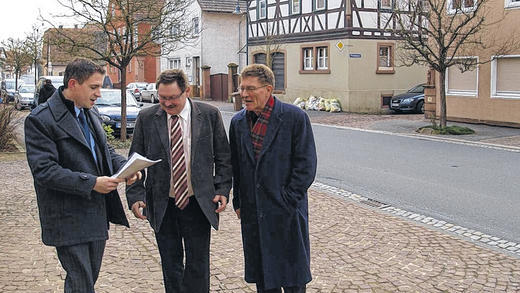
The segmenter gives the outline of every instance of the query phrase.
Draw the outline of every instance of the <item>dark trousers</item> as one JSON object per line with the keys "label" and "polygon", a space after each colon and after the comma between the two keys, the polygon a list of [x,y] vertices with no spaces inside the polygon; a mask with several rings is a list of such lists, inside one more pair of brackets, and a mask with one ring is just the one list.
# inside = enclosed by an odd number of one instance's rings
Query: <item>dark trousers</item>
{"label": "dark trousers", "polygon": [[[283,292],[286,293],[305,293],[306,291],[306,285],[302,285],[304,286],[292,287],[283,287]],[[280,288],[266,290],[261,288],[262,287],[257,285],[257,292],[260,293],[282,293],[282,289]]]}
{"label": "dark trousers", "polygon": [[58,257],[63,267],[66,272],[66,276],[64,288],[64,293],[91,293],[95,292],[94,286],[99,274],[106,242],[107,241],[103,240],[78,244],[78,245],[56,247]]}
{"label": "dark trousers", "polygon": [[[169,199],[168,205],[159,233],[155,233],[161,259],[165,289],[166,293],[205,293],[209,292],[209,258],[210,236],[210,225],[199,206],[196,199],[192,196],[189,200],[187,207],[182,211],[175,206],[174,199]],[[186,256],[186,262],[184,266],[184,252]]]}

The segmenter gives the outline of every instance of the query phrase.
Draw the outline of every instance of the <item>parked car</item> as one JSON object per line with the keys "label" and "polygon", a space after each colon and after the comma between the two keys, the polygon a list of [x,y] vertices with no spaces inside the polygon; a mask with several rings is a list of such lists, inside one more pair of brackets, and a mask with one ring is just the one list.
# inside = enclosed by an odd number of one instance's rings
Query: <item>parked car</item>
{"label": "parked car", "polygon": [[53,86],[57,89],[61,86],[63,85],[63,76],[40,76],[37,82],[34,93],[34,107],[38,106],[38,104],[39,94],[41,89],[44,85],[46,79],[50,79],[52,82]]}
{"label": "parked car", "polygon": [[33,84],[25,84],[21,86],[20,86],[18,91],[15,94],[14,99],[15,107],[17,110],[21,110],[24,108],[30,108],[33,106],[34,102],[34,95],[35,85]]}
{"label": "parked car", "polygon": [[392,97],[390,105],[390,109],[396,112],[409,112],[424,113],[424,88],[425,84],[421,84],[412,88],[405,93]]}
{"label": "parked car", "polygon": [[141,101],[148,101],[152,103],[156,103],[159,101],[158,98],[157,94],[156,85],[155,83],[149,83],[145,89],[141,91]]}
{"label": "parked car", "polygon": [[[14,101],[14,97],[16,93],[17,89],[16,88],[16,83],[15,79],[4,79],[6,80],[2,81],[2,88],[6,88],[5,89],[7,93],[7,101],[10,102]],[[24,82],[20,79],[18,79],[18,89],[23,83]]]}
{"label": "parked car", "polygon": [[[101,96],[97,99],[95,104],[101,116],[103,123],[110,126],[114,131],[114,136],[120,136],[121,128],[121,89],[101,89]],[[132,134],[137,116],[140,110],[140,108],[135,99],[132,95],[127,95],[126,97],[127,127],[127,134]]]}
{"label": "parked car", "polygon": [[134,83],[129,83],[126,88],[128,90],[130,90],[135,99],[139,101],[140,102],[142,102],[141,95],[142,90],[146,89],[148,83],[144,82],[132,82]]}

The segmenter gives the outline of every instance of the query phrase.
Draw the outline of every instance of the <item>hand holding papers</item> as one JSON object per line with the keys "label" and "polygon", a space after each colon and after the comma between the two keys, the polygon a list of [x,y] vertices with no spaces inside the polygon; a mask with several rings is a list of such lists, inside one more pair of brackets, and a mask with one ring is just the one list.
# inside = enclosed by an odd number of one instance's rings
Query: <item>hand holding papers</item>
{"label": "hand holding papers", "polygon": [[161,159],[157,160],[151,160],[137,153],[133,153],[129,159],[121,169],[115,174],[110,177],[115,178],[126,178],[130,177],[134,174],[143,169],[153,165],[161,161]]}

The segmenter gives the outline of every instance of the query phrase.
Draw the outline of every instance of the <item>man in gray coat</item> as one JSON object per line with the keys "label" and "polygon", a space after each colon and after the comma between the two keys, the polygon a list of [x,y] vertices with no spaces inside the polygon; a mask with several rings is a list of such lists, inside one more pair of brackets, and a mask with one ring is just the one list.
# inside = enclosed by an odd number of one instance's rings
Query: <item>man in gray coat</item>
{"label": "man in gray coat", "polygon": [[[141,110],[137,119],[130,153],[136,152],[153,160],[161,159],[162,161],[148,168],[145,179],[126,189],[128,204],[136,217],[148,220],[154,230],[160,254],[166,292],[204,293],[209,291],[209,263],[210,227],[218,228],[218,214],[225,209],[231,187],[231,178],[232,174],[229,145],[220,113],[217,108],[207,104],[193,101],[188,98],[191,90],[184,72],[175,69],[162,72],[158,78],[156,84],[160,104]],[[145,215],[141,214],[141,209],[145,210]]]}
{"label": "man in gray coat", "polygon": [[[67,65],[64,76],[64,86],[60,87],[47,102],[40,105],[32,111],[25,121],[25,137],[28,163],[33,174],[42,231],[42,239],[44,244],[56,247],[58,257],[67,274],[65,281],[65,292],[79,292],[92,293],[99,273],[108,232],[109,222],[129,226],[116,187],[125,179],[117,179],[109,177],[124,164],[125,158],[116,154],[108,144],[99,115],[93,106],[99,95],[105,71],[101,67],[86,59],[76,59]],[[139,172],[128,179],[126,183],[131,184],[141,176]]]}

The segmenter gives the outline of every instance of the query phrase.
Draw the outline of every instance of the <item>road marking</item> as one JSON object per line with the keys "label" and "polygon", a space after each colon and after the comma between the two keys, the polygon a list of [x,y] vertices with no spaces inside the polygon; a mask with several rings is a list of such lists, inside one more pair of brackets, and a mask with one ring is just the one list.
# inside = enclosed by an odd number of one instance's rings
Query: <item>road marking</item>
{"label": "road marking", "polygon": [[450,234],[466,239],[473,243],[480,244],[520,258],[520,243],[513,242],[480,232],[430,217],[416,213],[407,211],[366,197],[352,192],[318,182],[314,182],[311,187],[319,190],[343,197],[348,199],[386,212],[398,217],[417,222],[421,224],[443,230]]}
{"label": "road marking", "polygon": [[421,134],[412,134],[396,133],[385,131],[364,129],[344,126],[331,125],[318,123],[311,123],[314,125],[325,127],[366,132],[370,133],[391,135],[396,136],[411,138],[433,141],[449,142],[450,143],[463,145],[474,146],[491,149],[501,150],[520,153],[520,147],[510,146],[481,142],[477,142],[460,139],[432,136]]}

